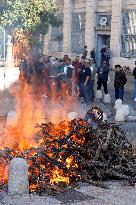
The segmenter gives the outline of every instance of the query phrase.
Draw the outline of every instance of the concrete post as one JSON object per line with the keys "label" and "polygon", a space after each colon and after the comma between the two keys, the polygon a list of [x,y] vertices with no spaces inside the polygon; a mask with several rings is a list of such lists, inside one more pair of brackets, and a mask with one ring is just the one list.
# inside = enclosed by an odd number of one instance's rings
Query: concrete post
{"label": "concrete post", "polygon": [[124,1],[120,0],[112,0],[112,12],[111,29],[111,36],[110,47],[113,58],[114,56],[119,57],[120,57],[121,45],[121,40],[122,24],[122,8],[123,4],[122,2]]}
{"label": "concrete post", "polygon": [[71,26],[72,14],[71,16],[72,12],[72,0],[64,0],[64,5],[63,12],[64,16],[63,25],[63,50],[64,54],[70,54],[71,52]]}
{"label": "concrete post", "polygon": [[12,37],[9,35],[8,34],[7,48],[6,62],[6,67],[14,67],[13,51],[13,45],[11,41]]}
{"label": "concrete post", "polygon": [[11,194],[28,194],[29,192],[28,174],[28,166],[25,160],[21,158],[14,158],[11,162],[9,166],[9,170],[8,183],[8,193]]}
{"label": "concrete post", "polygon": [[95,14],[97,2],[97,0],[86,0],[86,20],[85,35],[85,45],[87,45],[89,53],[95,46],[95,29],[94,31],[95,23]]}

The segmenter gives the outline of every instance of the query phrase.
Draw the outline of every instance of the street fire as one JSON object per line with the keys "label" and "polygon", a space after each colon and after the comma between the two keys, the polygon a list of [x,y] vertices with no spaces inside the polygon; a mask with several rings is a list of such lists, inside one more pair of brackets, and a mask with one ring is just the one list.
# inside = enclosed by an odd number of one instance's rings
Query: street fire
{"label": "street fire", "polygon": [[[126,139],[125,135],[118,126],[102,121],[103,112],[99,108],[94,107],[88,111],[84,119],[79,118],[71,121],[63,120],[65,114],[61,109],[59,112],[52,109],[52,113],[49,113],[48,118],[48,122],[45,118],[45,112],[44,114],[45,105],[41,100],[35,100],[35,95],[30,87],[25,84],[22,91],[18,91],[16,87],[12,92],[16,97],[16,115],[17,120],[7,128],[1,139],[0,150],[0,190],[7,188],[8,176],[8,166],[11,160],[16,157],[20,157],[26,159],[28,166],[28,172],[30,192],[39,192],[46,191],[52,188],[57,189],[66,187],[78,181],[103,180],[111,178],[130,180],[131,184],[136,183],[136,157],[133,150],[132,144]],[[61,121],[58,120],[56,113],[61,113]]]}
{"label": "street fire", "polygon": [[29,169],[29,173],[30,189],[34,191],[40,189],[41,187],[50,183],[52,185],[56,185],[60,183],[69,184],[74,180],[79,177],[78,165],[78,161],[80,161],[80,156],[77,149],[80,145],[84,143],[85,139],[84,136],[86,132],[86,127],[87,123],[82,120],[77,120],[79,121],[74,121],[70,122],[66,121],[62,122],[57,125],[52,123],[38,125],[36,126],[42,130],[35,134],[35,142],[37,146],[27,149],[23,151],[18,149],[11,149],[7,148],[1,152],[0,156],[1,156],[3,166],[1,171],[1,175],[0,182],[3,183],[3,178],[2,174],[4,170],[8,163],[9,164],[10,160],[16,156],[20,156],[24,158],[28,161]]}
{"label": "street fire", "polygon": [[[37,192],[46,191],[50,188],[63,188],[80,180],[86,181],[95,180],[103,180],[111,178],[123,179],[128,180],[132,184],[136,182],[136,158],[134,154],[132,146],[118,126],[111,124],[101,122],[101,116],[102,112],[97,108],[92,108],[87,114],[87,118],[90,118],[89,122],[87,120],[81,119],[69,121],[63,121],[57,124],[49,123],[42,123],[41,125],[37,124],[38,131],[35,135],[35,146],[23,150],[12,148],[6,148],[0,151],[0,159],[1,157],[0,166],[0,187],[1,189],[5,188],[7,181],[6,174],[7,166],[13,157],[21,157],[27,160],[29,168],[29,178],[30,190],[31,192],[35,191]],[[90,120],[95,123],[95,127],[90,124]]]}

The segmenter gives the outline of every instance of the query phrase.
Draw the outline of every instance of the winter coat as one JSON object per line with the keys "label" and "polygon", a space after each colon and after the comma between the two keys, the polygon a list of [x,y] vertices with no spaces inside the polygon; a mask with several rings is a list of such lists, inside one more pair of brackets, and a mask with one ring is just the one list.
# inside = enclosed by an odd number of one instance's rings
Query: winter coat
{"label": "winter coat", "polygon": [[134,78],[136,79],[136,66],[133,71]]}
{"label": "winter coat", "polygon": [[81,57],[86,58],[88,53],[88,52],[86,48],[84,48],[83,51],[83,56]]}
{"label": "winter coat", "polygon": [[102,67],[98,68],[97,72],[98,76],[98,80],[101,81],[108,81],[109,67],[110,66],[104,65]]}
{"label": "winter coat", "polygon": [[118,72],[116,71],[115,75],[114,86],[116,88],[121,88],[126,84],[127,80],[124,70],[123,72],[122,70]]}

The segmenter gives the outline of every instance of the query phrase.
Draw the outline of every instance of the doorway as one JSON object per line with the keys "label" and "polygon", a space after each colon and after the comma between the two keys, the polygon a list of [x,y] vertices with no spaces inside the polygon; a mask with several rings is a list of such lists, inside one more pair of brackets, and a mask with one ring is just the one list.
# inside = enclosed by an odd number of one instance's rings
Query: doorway
{"label": "doorway", "polygon": [[110,48],[110,35],[100,34],[98,34],[97,37],[97,43],[96,56],[97,66],[100,66],[101,64],[101,56],[100,52],[103,45],[105,45]]}

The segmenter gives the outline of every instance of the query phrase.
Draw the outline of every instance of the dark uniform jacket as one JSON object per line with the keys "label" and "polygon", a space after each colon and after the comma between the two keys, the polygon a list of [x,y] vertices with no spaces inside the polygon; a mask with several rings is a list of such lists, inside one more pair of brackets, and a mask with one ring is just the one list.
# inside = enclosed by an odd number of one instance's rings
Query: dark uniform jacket
{"label": "dark uniform jacket", "polygon": [[116,71],[115,75],[114,86],[116,88],[120,88],[124,86],[126,84],[127,80],[124,70],[123,72],[122,70],[118,72]]}
{"label": "dark uniform jacket", "polygon": [[97,72],[98,76],[98,80],[101,81],[108,81],[109,67],[110,66],[104,65],[102,67],[98,68]]}
{"label": "dark uniform jacket", "polygon": [[133,71],[134,78],[136,79],[136,66]]}

